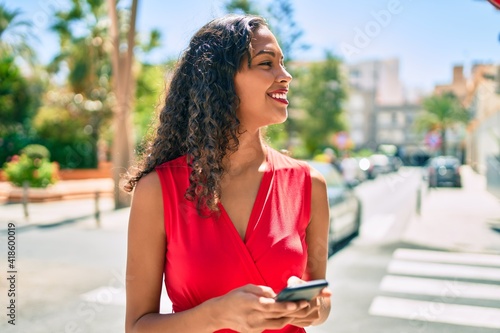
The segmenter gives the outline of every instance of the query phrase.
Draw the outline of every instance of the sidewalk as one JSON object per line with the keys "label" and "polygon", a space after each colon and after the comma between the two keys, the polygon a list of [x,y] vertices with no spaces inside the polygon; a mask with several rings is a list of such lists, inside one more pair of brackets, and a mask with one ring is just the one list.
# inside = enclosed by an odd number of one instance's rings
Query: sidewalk
{"label": "sidewalk", "polygon": [[403,241],[415,244],[444,250],[485,253],[500,254],[500,231],[493,229],[500,226],[500,200],[486,190],[486,178],[476,173],[468,166],[462,166],[461,171],[463,188],[422,188],[421,214],[413,217],[403,235]]}
{"label": "sidewalk", "polygon": [[[29,202],[43,202],[81,198],[90,198],[95,196],[96,192],[98,192],[103,196],[108,196],[113,195],[114,183],[111,178],[98,178],[94,179],[74,180],[59,181],[45,189],[35,188],[29,188],[28,191]],[[16,202],[22,202],[23,194],[23,189],[21,188],[12,186],[9,182],[0,182],[0,203],[9,201]]]}
{"label": "sidewalk", "polygon": [[[114,204],[112,196],[113,184],[112,179],[90,179],[84,180],[60,181],[51,188],[51,193],[57,193],[63,199],[43,202],[31,202],[27,204],[28,218],[25,217],[23,205],[20,203],[0,203],[0,232],[5,231],[9,222],[15,223],[17,229],[37,227],[42,226],[49,227],[88,219],[93,220],[96,226],[96,206],[97,204],[99,215],[99,219],[102,225],[104,221],[109,221],[110,217],[114,216]],[[11,186],[5,182],[0,182],[0,193],[9,193]],[[101,194],[96,202],[95,192],[100,192]]]}

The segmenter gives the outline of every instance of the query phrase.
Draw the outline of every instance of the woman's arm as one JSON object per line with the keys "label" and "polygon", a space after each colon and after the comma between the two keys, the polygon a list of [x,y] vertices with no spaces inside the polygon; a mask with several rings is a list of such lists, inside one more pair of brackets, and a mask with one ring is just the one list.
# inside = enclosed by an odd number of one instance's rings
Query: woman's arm
{"label": "woman's arm", "polygon": [[178,333],[187,332],[212,332],[222,328],[230,328],[238,331],[251,332],[260,332],[265,329],[277,329],[283,327],[292,320],[288,315],[307,306],[307,301],[296,304],[292,302],[278,303],[273,300],[275,295],[272,289],[268,287],[249,285],[238,288],[223,296],[209,300],[189,310],[173,314],[159,314],[160,299],[165,258],[166,242],[164,226],[162,193],[159,179],[156,173],[152,172],[141,179],[136,187],[132,203],[129,222],[126,285],[126,292],[127,296],[125,328],[127,333],[138,332],[174,332]]}
{"label": "woman's arm", "polygon": [[[328,254],[329,220],[329,204],[327,194],[326,182],[324,178],[317,170],[310,168],[312,182],[311,219],[306,230],[306,241],[308,246],[307,277],[308,280],[325,279],[327,266]],[[300,312],[293,315],[296,316],[292,322],[293,325],[304,327],[312,325],[318,325],[322,323],[327,319],[330,312],[331,305],[330,300],[331,293],[330,289],[326,288],[320,294],[309,302],[309,306]],[[291,277],[288,282],[289,285],[299,284],[303,281],[296,277]]]}
{"label": "woman's arm", "polygon": [[[324,177],[316,170],[311,167],[312,189],[311,216],[311,220],[306,231],[306,241],[308,245],[308,256],[307,269],[309,280],[320,279],[325,279],[328,257],[328,249],[329,225],[330,221],[329,214],[329,203],[327,193],[327,186]],[[319,318],[311,324],[316,325],[323,323],[328,317],[331,307],[330,298],[331,294],[330,290],[325,290],[315,301],[320,306],[319,311]]]}

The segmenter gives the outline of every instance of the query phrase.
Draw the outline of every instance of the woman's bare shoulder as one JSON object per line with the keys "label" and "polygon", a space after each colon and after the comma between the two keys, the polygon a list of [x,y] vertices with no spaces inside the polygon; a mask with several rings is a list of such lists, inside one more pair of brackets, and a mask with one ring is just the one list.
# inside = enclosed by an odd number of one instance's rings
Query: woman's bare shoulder
{"label": "woman's bare shoulder", "polygon": [[137,183],[133,192],[133,196],[134,200],[143,198],[152,200],[156,200],[161,199],[161,192],[162,192],[160,179],[156,171],[153,170],[149,173],[143,176]]}
{"label": "woman's bare shoulder", "polygon": [[160,180],[156,172],[152,171],[140,179],[136,185],[132,197],[131,218],[139,218],[143,224],[147,221],[152,222],[160,219],[162,222],[163,212],[162,189]]}
{"label": "woman's bare shoulder", "polygon": [[312,185],[312,189],[313,197],[315,192],[322,192],[326,190],[326,181],[323,175],[317,170],[313,167],[309,165],[310,174],[311,176]]}

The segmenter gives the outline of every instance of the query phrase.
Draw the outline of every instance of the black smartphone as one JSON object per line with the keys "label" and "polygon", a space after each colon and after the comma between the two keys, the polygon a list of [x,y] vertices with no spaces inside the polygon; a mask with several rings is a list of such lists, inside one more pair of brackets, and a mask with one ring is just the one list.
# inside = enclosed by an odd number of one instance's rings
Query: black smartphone
{"label": "black smartphone", "polygon": [[308,281],[308,282],[301,284],[284,288],[276,297],[276,301],[280,302],[287,301],[294,301],[305,300],[309,301],[313,298],[319,294],[322,289],[328,286],[328,282],[322,278],[318,280]]}

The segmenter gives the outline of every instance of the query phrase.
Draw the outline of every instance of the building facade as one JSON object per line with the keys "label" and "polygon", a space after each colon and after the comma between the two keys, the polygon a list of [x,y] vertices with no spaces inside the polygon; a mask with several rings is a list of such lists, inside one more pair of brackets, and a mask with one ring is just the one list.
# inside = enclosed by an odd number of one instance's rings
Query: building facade
{"label": "building facade", "polygon": [[486,174],[486,167],[487,159],[491,156],[500,156],[500,65],[475,65],[472,69],[472,75],[468,85],[468,93],[466,98],[472,119],[467,128],[466,133],[466,148],[467,146],[466,162],[471,165],[473,169],[482,174]]}
{"label": "building facade", "polygon": [[423,141],[423,135],[416,132],[413,127],[414,120],[421,109],[418,97],[410,100],[399,77],[399,59],[387,59],[361,62],[347,65],[345,69],[349,85],[349,97],[345,109],[350,127],[349,132],[353,141],[358,148],[368,148],[374,150],[381,144],[393,144],[403,149],[408,146],[421,146]]}

